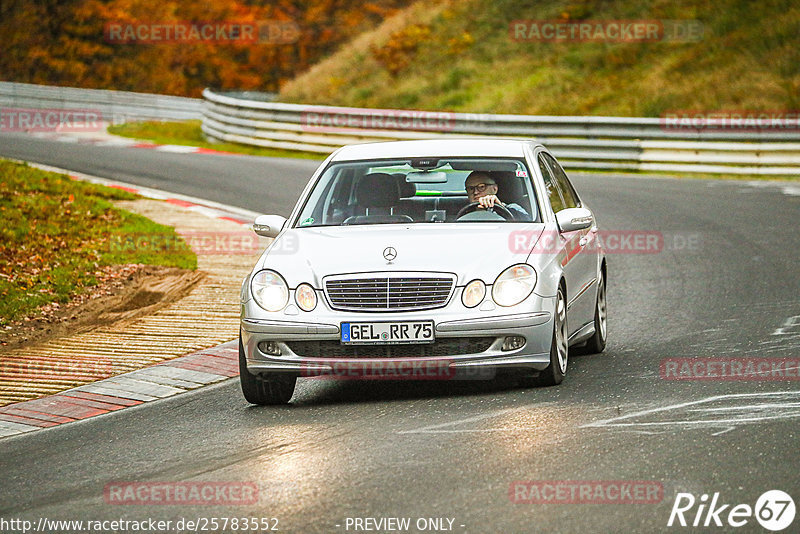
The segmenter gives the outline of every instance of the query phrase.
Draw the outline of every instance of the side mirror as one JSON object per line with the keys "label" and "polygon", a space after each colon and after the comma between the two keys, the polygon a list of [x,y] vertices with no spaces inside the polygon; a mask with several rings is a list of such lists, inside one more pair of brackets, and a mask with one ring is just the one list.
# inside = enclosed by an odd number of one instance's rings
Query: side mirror
{"label": "side mirror", "polygon": [[568,208],[558,212],[556,215],[557,222],[561,232],[568,232],[586,229],[590,228],[594,223],[594,218],[592,212],[586,208]]}
{"label": "side mirror", "polygon": [[287,219],[279,215],[261,215],[255,219],[253,226],[253,231],[260,236],[273,238],[277,236],[287,221]]}

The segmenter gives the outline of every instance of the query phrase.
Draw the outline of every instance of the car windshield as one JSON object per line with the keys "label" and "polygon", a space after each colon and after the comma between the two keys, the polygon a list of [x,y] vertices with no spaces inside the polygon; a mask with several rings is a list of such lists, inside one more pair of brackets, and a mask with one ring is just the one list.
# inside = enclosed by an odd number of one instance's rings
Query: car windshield
{"label": "car windshield", "polygon": [[[524,161],[517,159],[453,158],[417,158],[407,160],[346,162],[331,164],[317,180],[296,221],[295,227],[381,224],[503,222],[539,221],[534,193],[529,173]],[[501,205],[490,210],[482,209],[473,200],[489,194],[495,194]],[[468,177],[473,195],[471,199],[466,189]]]}

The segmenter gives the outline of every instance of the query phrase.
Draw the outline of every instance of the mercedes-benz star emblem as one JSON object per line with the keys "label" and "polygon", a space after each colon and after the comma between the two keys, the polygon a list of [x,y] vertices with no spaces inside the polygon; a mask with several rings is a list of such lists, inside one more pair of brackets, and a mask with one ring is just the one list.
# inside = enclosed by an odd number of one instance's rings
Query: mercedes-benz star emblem
{"label": "mercedes-benz star emblem", "polygon": [[393,247],[388,247],[384,249],[383,253],[383,257],[389,262],[393,261],[397,256],[397,252],[395,248]]}

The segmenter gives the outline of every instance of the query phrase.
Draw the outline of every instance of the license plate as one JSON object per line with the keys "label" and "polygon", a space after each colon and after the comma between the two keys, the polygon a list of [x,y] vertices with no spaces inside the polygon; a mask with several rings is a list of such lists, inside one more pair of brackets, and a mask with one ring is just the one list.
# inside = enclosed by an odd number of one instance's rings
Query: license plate
{"label": "license plate", "polygon": [[341,323],[341,344],[398,344],[421,343],[434,343],[434,321],[426,321],[384,322],[363,322]]}

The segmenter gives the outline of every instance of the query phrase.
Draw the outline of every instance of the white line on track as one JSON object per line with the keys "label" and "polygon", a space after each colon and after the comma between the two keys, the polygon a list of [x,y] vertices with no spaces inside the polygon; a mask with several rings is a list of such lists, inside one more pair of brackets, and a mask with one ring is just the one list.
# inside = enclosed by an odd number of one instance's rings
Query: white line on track
{"label": "white line on track", "polygon": [[[709,419],[693,420],[676,418],[668,421],[649,421],[627,422],[629,420],[655,414],[673,411],[678,412],[682,409],[707,403],[721,401],[723,402],[763,398],[767,400],[783,397],[788,401],[800,397],[800,391],[782,391],[778,392],[748,393],[721,395],[709,397],[703,399],[644,410],[604,420],[594,422],[583,425],[579,428],[649,427],[682,426],[709,426],[732,425],[782,419],[800,418],[800,411],[796,410],[796,403],[770,403],[754,404],[732,407],[727,409],[750,409],[758,412],[765,406],[772,406],[773,410],[785,409],[784,412],[771,415],[760,415],[756,417],[740,417],[720,419]],[[711,408],[703,410],[687,410],[687,412],[696,411],[718,411],[726,408]]]}
{"label": "white line on track", "polygon": [[410,430],[398,431],[397,434],[437,433],[458,433],[481,432],[513,431],[518,430],[526,430],[521,427],[501,428],[475,429],[452,429],[444,430],[444,428],[463,424],[472,423],[496,417],[525,409],[540,408],[553,404],[551,403],[537,403],[490,412],[466,418],[439,424],[425,426]]}

